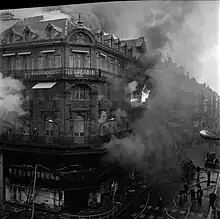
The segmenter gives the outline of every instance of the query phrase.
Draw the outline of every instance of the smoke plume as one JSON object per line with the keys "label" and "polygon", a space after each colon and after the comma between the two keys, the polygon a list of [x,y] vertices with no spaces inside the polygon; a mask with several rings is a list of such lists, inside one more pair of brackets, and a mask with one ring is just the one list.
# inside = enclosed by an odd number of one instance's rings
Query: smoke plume
{"label": "smoke plume", "polygon": [[4,77],[1,73],[0,75],[0,110],[1,108],[0,115],[0,121],[1,119],[0,126],[0,133],[2,133],[15,125],[18,125],[19,119],[20,117],[25,115],[26,114],[22,107],[23,102],[22,91],[24,87],[21,82],[15,79],[8,77]]}
{"label": "smoke plume", "polygon": [[59,6],[47,8],[43,8],[42,12],[47,16],[59,11],[61,15],[69,16],[73,21],[77,21],[79,12],[83,15],[83,20],[88,27],[95,29],[101,29],[106,32],[111,32],[120,38],[132,38],[144,36],[150,49],[153,50],[157,49],[165,55],[169,54],[173,60],[179,64],[184,66],[191,75],[201,82],[207,84],[218,92],[220,87],[217,80],[214,79],[218,77],[218,52],[217,48],[218,42],[218,11],[219,5],[218,1],[152,1],[142,2],[137,1],[133,2],[126,2],[126,6],[123,2],[106,3],[90,4]]}

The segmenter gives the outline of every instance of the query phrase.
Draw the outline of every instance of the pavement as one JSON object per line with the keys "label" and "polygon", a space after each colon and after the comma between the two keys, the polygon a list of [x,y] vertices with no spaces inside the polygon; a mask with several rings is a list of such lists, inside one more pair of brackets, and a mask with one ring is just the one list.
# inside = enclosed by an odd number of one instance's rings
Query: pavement
{"label": "pavement", "polygon": [[[160,216],[159,211],[159,209],[156,202],[149,201],[145,211],[144,211],[140,214],[138,218],[145,219],[166,219],[170,218],[179,219],[189,219],[206,218],[209,208],[209,199],[208,199],[210,191],[213,191],[216,183],[213,183],[216,181],[218,173],[213,173],[211,177],[211,181],[213,181],[210,186],[211,187],[207,188],[207,182],[203,182],[207,180],[207,176],[206,172],[202,172],[200,180],[202,189],[203,189],[204,195],[202,205],[201,207],[197,204],[191,208],[190,209],[191,203],[189,195],[188,198],[181,207],[179,205],[178,198],[165,205],[164,206],[163,210],[163,214],[164,215]],[[196,184],[196,180],[193,180],[190,185],[192,186]],[[140,205],[140,212],[143,208],[144,210],[144,205]],[[133,214],[133,218],[137,218],[138,217],[134,217],[139,214]],[[154,191],[150,193],[153,195],[155,191]],[[154,195],[152,198],[154,199]],[[178,192],[174,195],[175,196]]]}
{"label": "pavement", "polygon": [[[152,188],[146,193],[145,197],[140,198],[140,194],[143,189],[142,187],[138,188],[138,185],[135,189],[137,193],[133,196],[134,200],[130,199],[130,206],[125,213],[120,216],[121,219],[128,219],[132,218],[137,219],[139,218],[144,219],[161,219],[165,218],[182,219],[189,219],[206,218],[208,213],[209,207],[209,194],[213,191],[216,184],[217,177],[218,173],[213,171],[211,178],[212,183],[208,189],[207,186],[207,182],[203,182],[207,180],[207,173],[203,170],[200,175],[200,182],[204,194],[201,208],[197,203],[192,208],[189,196],[181,208],[178,204],[178,200],[172,201],[172,197],[176,196],[179,192],[181,187],[183,186],[183,182],[180,181],[167,183],[159,182],[161,183],[154,183]],[[195,165],[196,166],[204,167],[204,161],[205,153],[209,151],[213,151],[218,155],[220,151],[217,147],[210,148],[208,144],[204,144],[197,146],[193,146],[190,148],[185,149],[188,155]],[[163,201],[165,202],[171,200],[170,202],[164,205],[163,214],[160,218],[159,210],[158,205],[157,207],[159,196],[165,197],[167,199]],[[190,185],[195,185],[197,180],[193,180]],[[168,211],[168,215],[165,213]]]}

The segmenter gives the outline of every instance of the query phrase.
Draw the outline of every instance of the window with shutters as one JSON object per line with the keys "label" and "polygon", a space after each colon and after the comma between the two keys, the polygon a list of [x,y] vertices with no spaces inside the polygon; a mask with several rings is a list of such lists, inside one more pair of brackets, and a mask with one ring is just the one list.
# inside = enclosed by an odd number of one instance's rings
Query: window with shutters
{"label": "window with shutters", "polygon": [[61,68],[61,56],[60,55],[56,55],[55,58],[55,68]]}

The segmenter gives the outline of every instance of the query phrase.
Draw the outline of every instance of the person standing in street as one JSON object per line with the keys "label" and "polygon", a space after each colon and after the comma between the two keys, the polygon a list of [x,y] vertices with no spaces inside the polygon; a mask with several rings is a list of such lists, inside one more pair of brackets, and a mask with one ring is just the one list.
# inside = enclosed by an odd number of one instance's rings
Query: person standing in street
{"label": "person standing in street", "polygon": [[202,205],[202,202],[203,192],[201,188],[200,187],[197,191],[197,199],[200,206]]}
{"label": "person standing in street", "polygon": [[207,185],[209,188],[211,181],[211,174],[208,170],[207,175]]}
{"label": "person standing in street", "polygon": [[184,188],[186,197],[187,199],[188,192],[188,188],[189,190],[188,186],[189,188],[187,181],[184,185]]}
{"label": "person standing in street", "polygon": [[199,181],[200,177],[200,172],[201,170],[199,166],[197,166],[196,170],[197,168],[197,181]]}
{"label": "person standing in street", "polygon": [[209,199],[209,203],[213,210],[215,210],[215,202],[217,198],[216,194],[213,192],[211,194],[210,192]]}
{"label": "person standing in street", "polygon": [[161,217],[163,213],[163,200],[161,196],[159,199],[158,205],[159,209],[159,213]]}
{"label": "person standing in street", "polygon": [[194,189],[190,189],[191,200],[192,204],[195,203],[195,190]]}

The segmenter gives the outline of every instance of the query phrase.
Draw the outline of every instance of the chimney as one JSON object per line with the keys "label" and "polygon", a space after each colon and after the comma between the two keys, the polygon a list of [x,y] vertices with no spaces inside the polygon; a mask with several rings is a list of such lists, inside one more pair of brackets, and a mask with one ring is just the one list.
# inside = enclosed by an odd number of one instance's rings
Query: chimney
{"label": "chimney", "polygon": [[5,30],[10,28],[15,24],[17,23],[19,19],[15,18],[14,19],[14,14],[10,11],[3,11],[2,13],[1,11],[0,18],[0,33],[4,32]]}

